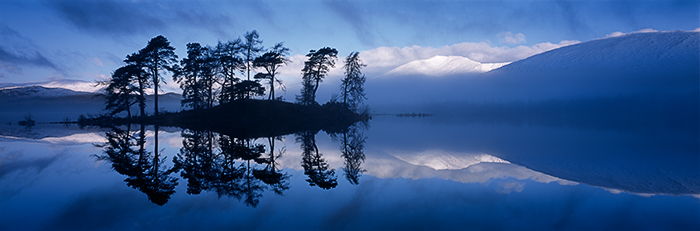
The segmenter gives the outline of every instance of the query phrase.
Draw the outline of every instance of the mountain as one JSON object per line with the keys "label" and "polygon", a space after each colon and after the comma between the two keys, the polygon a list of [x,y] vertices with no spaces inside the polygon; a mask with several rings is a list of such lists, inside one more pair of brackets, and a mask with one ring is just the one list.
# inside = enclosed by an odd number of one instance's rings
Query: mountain
{"label": "mountain", "polygon": [[394,75],[415,75],[438,76],[442,76],[459,74],[480,73],[486,72],[500,67],[509,63],[481,63],[462,56],[442,56],[438,55],[424,60],[415,60],[395,68],[387,72],[385,75],[389,76]]}
{"label": "mountain", "polygon": [[633,33],[620,36],[599,39],[563,47],[529,57],[498,68],[493,72],[521,73],[526,72],[541,73],[559,71],[611,72],[615,73],[652,71],[656,73],[686,73],[697,72],[700,52],[700,32],[695,32],[672,31],[670,32],[647,32]]}
{"label": "mountain", "polygon": [[26,87],[33,87],[54,88],[58,88],[67,89],[75,92],[79,92],[98,93],[103,91],[103,87],[99,86],[96,86],[95,82],[91,82],[78,80],[57,80],[55,81],[38,82],[20,83],[0,83],[0,90],[6,89]]}
{"label": "mountain", "polygon": [[[81,114],[96,114],[103,113],[105,99],[103,94],[96,88],[88,88],[94,87],[94,83],[79,81],[54,81],[52,82],[15,84],[8,83],[0,84],[0,119],[3,123],[22,120],[26,114],[30,114],[35,117],[38,122],[54,122],[63,120],[67,117],[74,120]],[[167,93],[159,96],[159,107],[168,111],[177,111],[181,110],[180,101],[181,95],[174,93]],[[146,112],[151,114],[154,97],[151,94],[146,97]],[[49,86],[61,86],[67,88],[55,87],[46,87]],[[133,111],[138,110],[135,105]]]}
{"label": "mountain", "polygon": [[503,98],[525,97],[530,99],[545,98],[573,98],[626,95],[674,95],[697,94],[700,83],[700,32],[671,31],[673,32],[662,32],[634,33],[621,36],[599,39],[559,48],[523,59],[486,73],[484,77],[488,78],[481,87],[496,89],[500,92],[507,92]]}
{"label": "mountain", "polygon": [[79,92],[68,89],[62,88],[48,88],[41,86],[16,86],[12,87],[8,87],[0,88],[0,101],[12,101],[20,99],[41,98],[54,98],[67,96],[88,95],[92,95],[92,93],[83,92]]}
{"label": "mountain", "polygon": [[[448,73],[438,78],[422,75],[405,75],[400,78],[375,78],[368,81],[366,86],[369,102],[376,110],[385,105],[411,104],[418,105],[437,102],[497,102],[563,100],[627,97],[644,98],[655,98],[662,101],[672,97],[684,97],[698,102],[700,81],[700,32],[671,31],[663,32],[633,33],[621,36],[598,39],[567,46],[545,52],[514,62],[484,73],[473,73],[449,74],[471,67],[475,70],[482,64],[457,57],[434,57],[427,60],[417,61],[398,68],[393,72],[399,72]],[[442,66],[445,70],[437,70]]]}

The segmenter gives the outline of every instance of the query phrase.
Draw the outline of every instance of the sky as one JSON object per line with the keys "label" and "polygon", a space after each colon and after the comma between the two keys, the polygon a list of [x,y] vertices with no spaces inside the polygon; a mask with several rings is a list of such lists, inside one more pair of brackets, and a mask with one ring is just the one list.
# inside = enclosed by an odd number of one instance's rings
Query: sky
{"label": "sky", "polygon": [[[425,1],[176,1],[109,0],[89,1],[31,1],[0,0],[0,83],[19,83],[61,80],[78,80],[87,81],[104,80],[121,65],[124,58],[144,47],[151,38],[162,35],[168,38],[180,58],[186,57],[186,44],[192,42],[210,45],[240,37],[248,31],[257,30],[266,48],[282,41],[291,51],[291,63],[282,70],[282,79],[291,90],[300,82],[304,56],[310,50],[328,46],[338,48],[340,60],[325,83],[333,85],[342,73],[342,59],[353,51],[359,51],[366,66],[364,72],[370,80],[408,62],[426,59],[439,55],[464,57],[483,63],[512,62],[555,48],[617,34],[651,29],[663,31],[678,30],[694,30],[700,27],[700,1],[463,1],[459,0]],[[179,90],[176,83],[170,80],[163,90],[170,92]]]}

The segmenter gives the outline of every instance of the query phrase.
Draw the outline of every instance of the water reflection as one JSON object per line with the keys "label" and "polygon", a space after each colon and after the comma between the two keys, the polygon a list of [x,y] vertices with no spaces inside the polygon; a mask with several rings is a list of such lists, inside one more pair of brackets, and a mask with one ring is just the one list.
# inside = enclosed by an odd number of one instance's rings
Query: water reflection
{"label": "water reflection", "polygon": [[[554,229],[575,229],[579,227],[594,230],[620,223],[635,229],[649,227],[662,229],[698,227],[698,169],[697,138],[675,133],[654,134],[579,129],[480,124],[441,124],[438,116],[417,119],[375,118],[371,130],[353,126],[343,133],[327,134],[313,131],[285,136],[243,139],[213,132],[146,126],[120,127],[108,130],[68,130],[59,125],[37,125],[30,134],[15,125],[16,130],[0,128],[0,207],[15,211],[0,219],[0,226],[16,229],[99,229],[108,225],[117,230],[132,229],[180,229],[212,224],[203,229],[272,229],[325,230],[378,228],[361,224],[404,224],[403,229],[419,227],[431,229],[424,224],[443,224],[442,228],[453,230],[476,224],[485,229],[518,229],[523,224]],[[335,187],[326,190],[314,183],[324,180],[335,179]],[[154,214],[180,223],[166,223],[154,218]],[[97,221],[82,227],[74,226],[86,220]],[[134,226],[120,226],[124,220],[133,221]],[[97,152],[102,162],[88,155]],[[555,227],[558,220],[571,221]],[[311,173],[305,175],[305,160]],[[91,143],[102,143],[98,150]],[[669,194],[686,196],[648,196]],[[385,214],[402,214],[406,216],[389,216]],[[120,214],[116,218],[105,214]]]}
{"label": "water reflection", "polygon": [[132,135],[131,126],[127,126],[126,131],[119,128],[113,128],[112,131],[106,133],[107,144],[97,146],[104,148],[104,154],[97,156],[98,160],[103,160],[111,162],[113,170],[127,177],[124,181],[126,182],[128,186],[137,189],[146,194],[151,202],[160,205],[167,203],[171,195],[176,192],[174,189],[177,184],[177,179],[170,175],[178,170],[173,167],[169,167],[165,164],[166,158],[161,156],[160,150],[158,150],[158,126],[155,127],[155,147],[153,152],[146,151],[145,146],[146,140],[145,125],[141,125],[137,136]]}
{"label": "water reflection", "polygon": [[226,196],[242,200],[248,206],[257,207],[266,185],[276,193],[282,195],[289,187],[287,180],[289,176],[285,173],[279,171],[275,164],[275,158],[282,154],[275,154],[274,141],[277,137],[268,137],[270,151],[266,153],[265,144],[256,143],[257,139],[240,139],[208,131],[199,131],[186,129],[181,132],[183,139],[183,146],[174,161],[177,168],[181,170],[181,176],[187,180],[187,193],[193,195],[199,194],[203,191],[214,191],[220,196]]}
{"label": "water reflection", "polygon": [[[162,205],[168,202],[178,183],[175,172],[187,183],[186,193],[192,195],[197,195],[209,190],[219,196],[234,198],[254,208],[259,204],[265,190],[270,190],[276,194],[281,195],[290,188],[289,174],[280,169],[277,161],[286,151],[286,147],[276,148],[275,143],[284,141],[284,136],[276,136],[260,138],[238,138],[209,131],[202,131],[187,129],[181,130],[182,146],[172,160],[173,167],[167,167],[166,159],[158,148],[159,127],[155,127],[153,152],[146,150],[146,125],[139,125],[139,131],[132,131],[133,126],[115,127],[105,133],[107,143],[95,145],[103,149],[103,154],[95,155],[99,161],[108,161],[116,172],[125,176],[127,185],[148,195],[149,200],[158,205]],[[316,135],[319,131],[306,131],[295,134],[297,142],[301,144],[301,166],[309,184],[324,189],[332,189],[338,185],[335,169],[330,168],[316,144]],[[365,159],[365,155],[363,151],[366,138],[357,126],[352,126],[341,133],[332,135],[341,143],[340,155],[345,161],[344,173],[350,184],[359,184],[359,179],[364,171],[361,166]]]}
{"label": "water reflection", "polygon": [[334,140],[340,140],[341,145],[340,149],[341,155],[344,160],[344,166],[343,170],[346,178],[351,184],[355,185],[359,184],[359,179],[366,170],[362,168],[362,164],[365,160],[366,157],[364,152],[364,148],[367,137],[362,132],[360,128],[363,124],[365,129],[369,126],[365,123],[358,123],[343,131],[341,138],[338,134],[331,134]]}
{"label": "water reflection", "polygon": [[305,131],[306,132],[297,133],[296,138],[297,142],[301,143],[302,155],[302,166],[304,170],[304,174],[308,176],[306,180],[310,186],[317,186],[324,189],[330,189],[337,186],[337,177],[335,174],[335,170],[330,168],[323,157],[318,148],[315,137],[317,132]]}

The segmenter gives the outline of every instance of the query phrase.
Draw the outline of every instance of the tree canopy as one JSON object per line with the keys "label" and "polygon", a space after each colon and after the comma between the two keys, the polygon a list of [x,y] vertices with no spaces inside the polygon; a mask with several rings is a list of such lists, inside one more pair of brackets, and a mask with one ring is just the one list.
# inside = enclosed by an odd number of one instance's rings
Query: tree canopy
{"label": "tree canopy", "polygon": [[[291,62],[289,58],[290,50],[281,41],[266,50],[256,30],[245,32],[244,37],[224,42],[219,42],[213,47],[193,42],[187,44],[187,56],[179,60],[168,40],[162,35],[152,38],[145,47],[134,53],[127,55],[125,65],[115,70],[110,80],[106,81],[108,95],[105,108],[111,116],[125,111],[131,118],[131,106],[138,104],[141,116],[145,116],[146,99],[146,89],[152,87],[155,98],[154,114],[158,114],[158,97],[160,84],[165,81],[164,75],[172,72],[172,80],[179,83],[182,93],[181,106],[193,109],[213,108],[216,104],[224,104],[236,100],[262,96],[269,90],[267,100],[283,100],[275,94],[278,89],[285,90],[285,86],[279,78],[281,68]],[[296,96],[297,103],[304,105],[318,105],[316,97],[320,83],[326,78],[330,70],[335,67],[338,51],[330,47],[323,47],[317,50],[310,50],[302,70],[302,83],[301,94]],[[344,61],[345,76],[341,81],[341,94],[343,98],[343,104],[355,112],[366,97],[364,91],[365,76],[360,71],[366,65],[361,62],[358,52],[352,52]],[[256,70],[260,71],[251,79],[250,74]],[[246,78],[239,77],[244,74]],[[260,82],[264,81],[265,87]]]}
{"label": "tree canopy", "polygon": [[281,80],[277,79],[276,77],[279,72],[279,68],[291,62],[287,57],[289,54],[289,49],[283,46],[283,43],[278,43],[269,51],[258,57],[254,61],[254,66],[264,69],[266,73],[259,73],[255,75],[255,79],[264,79],[269,80],[270,88],[270,93],[268,99],[272,100],[276,100],[274,93],[275,87],[274,85],[276,81],[280,86],[283,86]]}
{"label": "tree canopy", "polygon": [[364,84],[367,78],[362,74],[361,69],[367,65],[363,64],[359,57],[359,52],[351,52],[345,60],[344,69],[344,77],[341,81],[341,95],[343,99],[343,103],[348,105],[351,110],[356,111],[358,110],[359,105],[361,105],[366,98],[366,94],[364,90]]}
{"label": "tree canopy", "polygon": [[302,71],[302,85],[301,94],[297,98],[298,102],[303,105],[310,105],[317,104],[316,99],[316,94],[320,83],[326,76],[330,68],[335,68],[335,62],[338,52],[335,48],[325,47],[318,50],[310,50],[306,56],[308,58]]}

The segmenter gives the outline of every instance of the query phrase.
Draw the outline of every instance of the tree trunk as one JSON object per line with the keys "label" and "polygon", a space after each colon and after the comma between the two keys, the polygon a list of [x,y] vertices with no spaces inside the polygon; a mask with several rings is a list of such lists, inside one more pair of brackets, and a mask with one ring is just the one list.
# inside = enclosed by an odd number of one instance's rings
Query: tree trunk
{"label": "tree trunk", "polygon": [[346,81],[346,83],[344,85],[343,99],[343,103],[346,104],[347,104],[348,87],[349,81]]}
{"label": "tree trunk", "polygon": [[158,136],[159,128],[156,124],[156,126],[154,126],[155,131],[154,134],[154,147],[153,172],[155,184],[157,187],[159,184],[159,179],[158,175],[159,171],[159,165],[158,167],[159,162],[159,158],[158,141]]}
{"label": "tree trunk", "polygon": [[271,92],[271,100],[275,100],[274,91],[274,83],[275,79],[274,75],[271,75],[271,90],[270,88]]}
{"label": "tree trunk", "polygon": [[[158,81],[159,83],[158,74],[157,65],[156,65],[153,72],[154,73],[154,77],[153,81],[154,83],[154,91],[155,89],[154,96],[154,103],[155,107],[154,109],[154,113],[157,117],[158,113]],[[156,60],[157,62],[157,57]]]}
{"label": "tree trunk", "polygon": [[145,85],[142,80],[139,80],[139,91],[141,98],[139,99],[140,115],[141,117],[145,117],[145,93],[144,88],[143,86]]}

